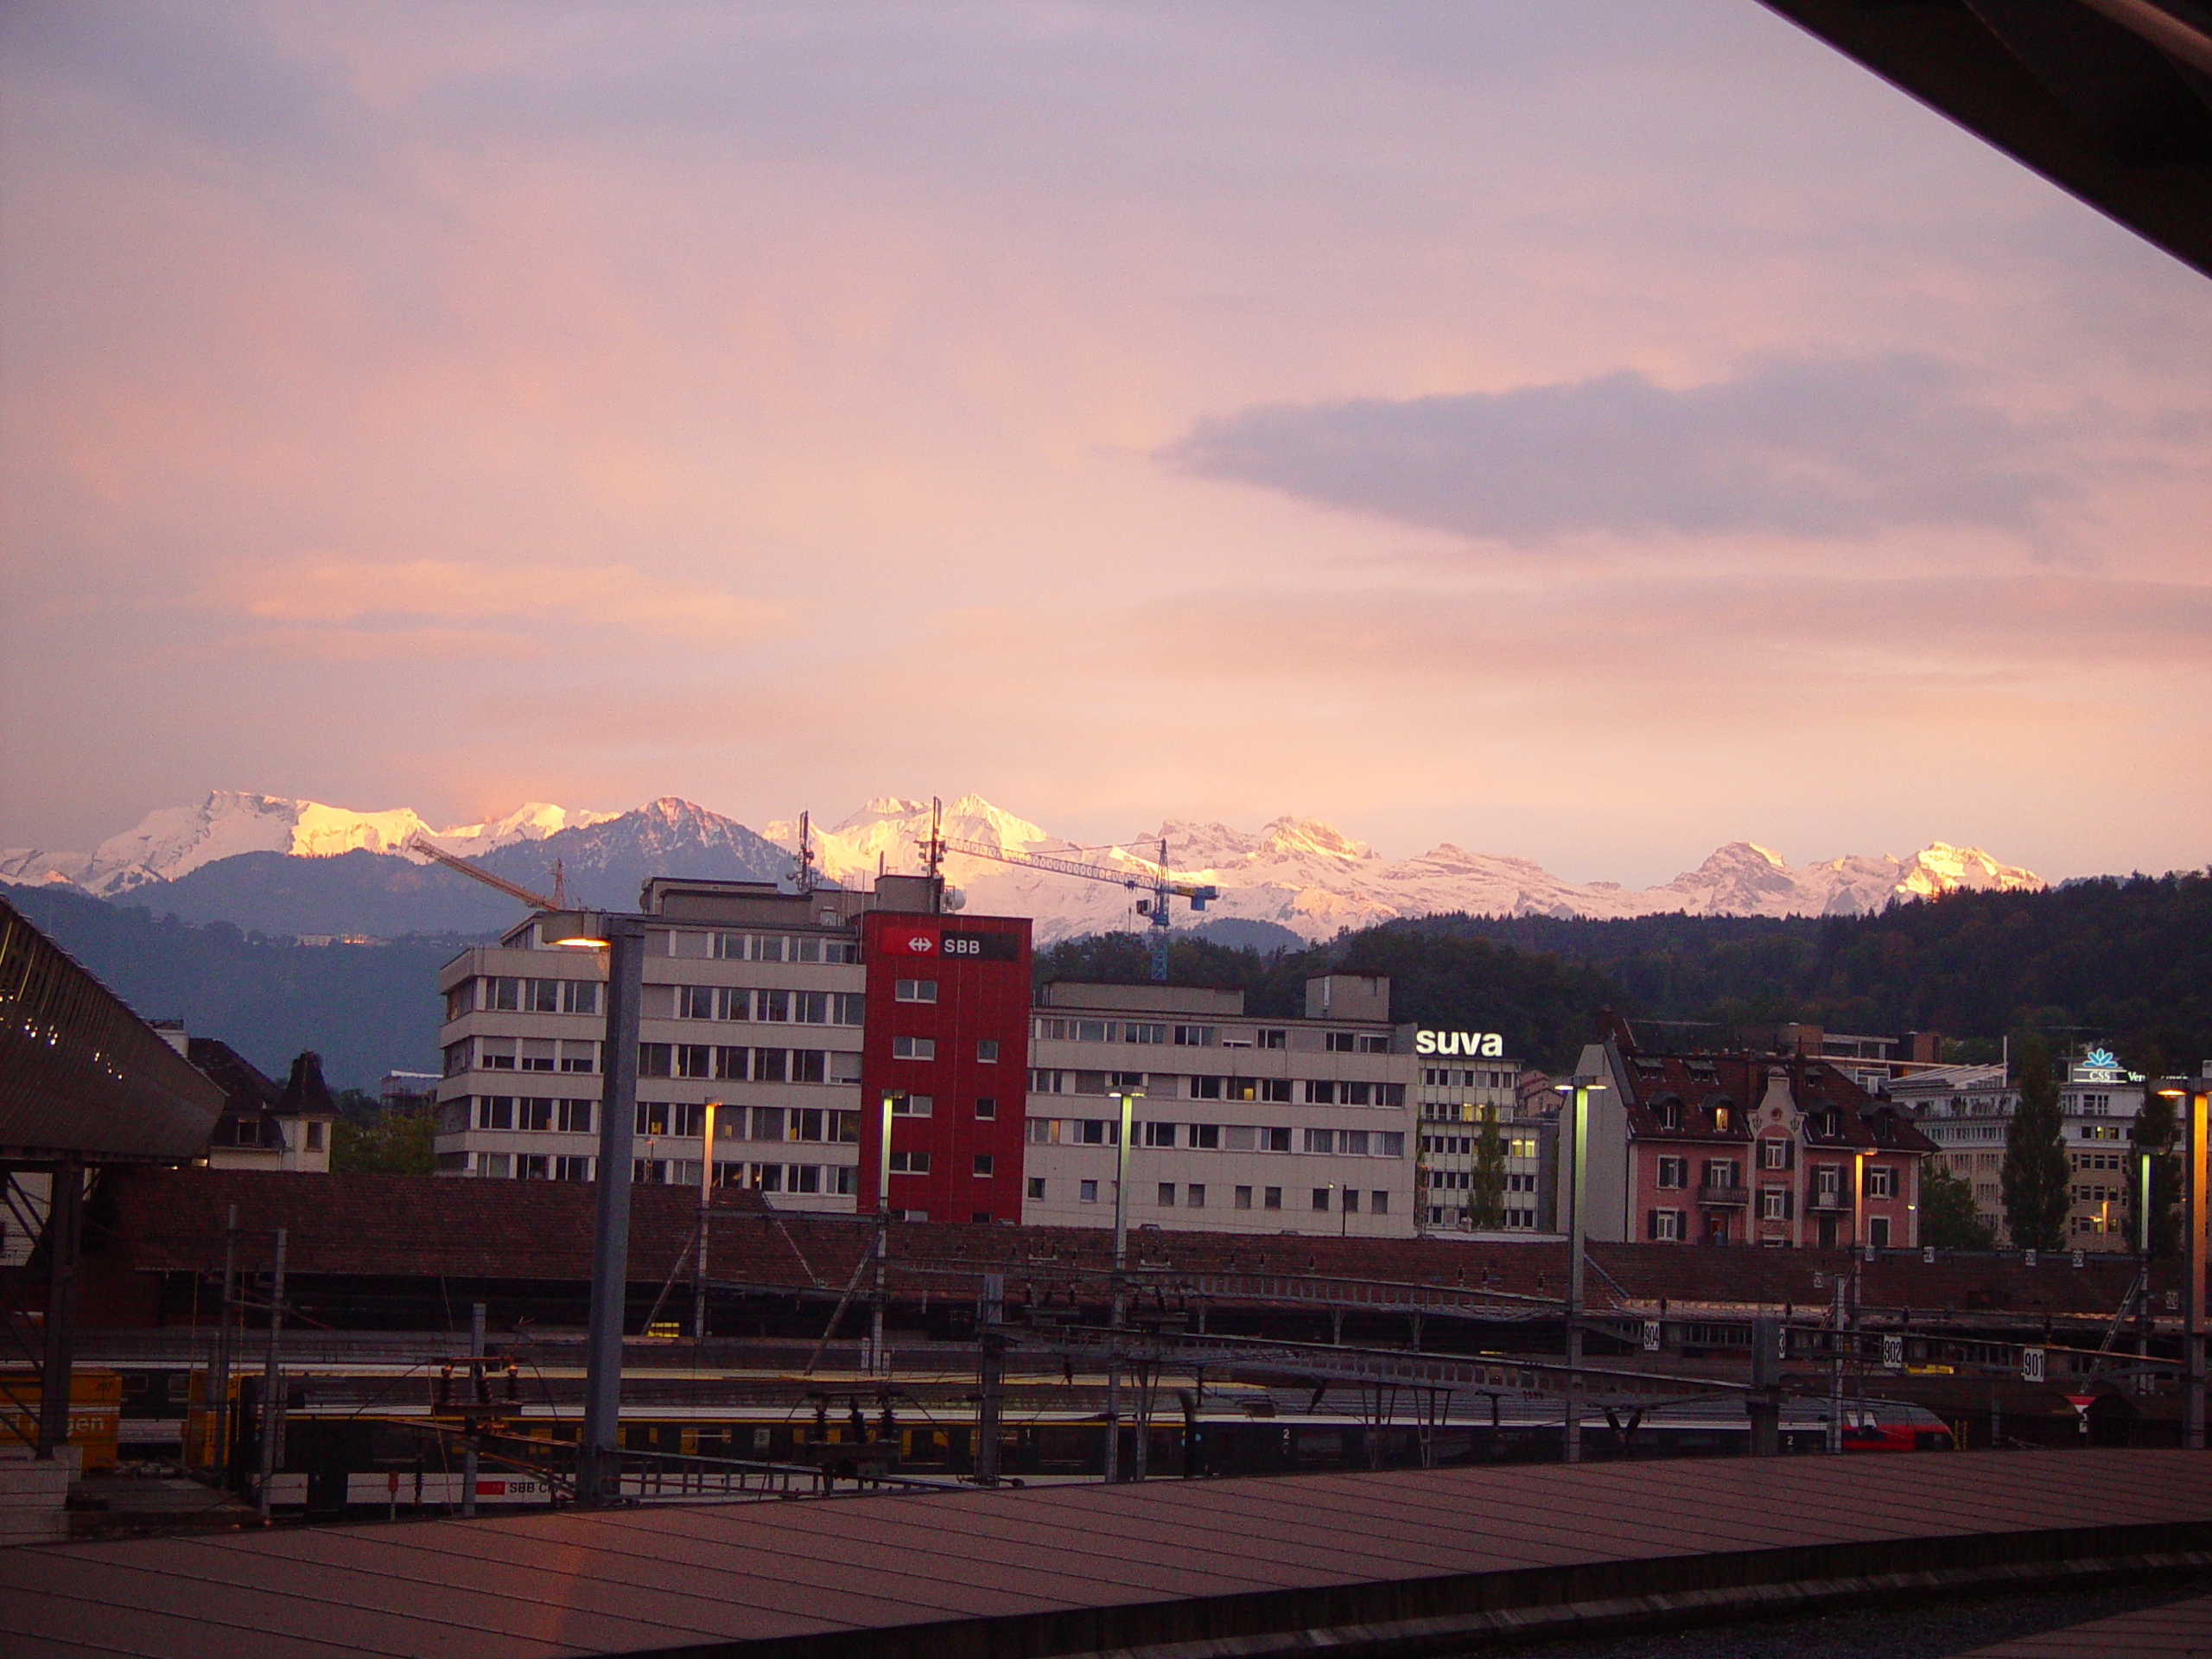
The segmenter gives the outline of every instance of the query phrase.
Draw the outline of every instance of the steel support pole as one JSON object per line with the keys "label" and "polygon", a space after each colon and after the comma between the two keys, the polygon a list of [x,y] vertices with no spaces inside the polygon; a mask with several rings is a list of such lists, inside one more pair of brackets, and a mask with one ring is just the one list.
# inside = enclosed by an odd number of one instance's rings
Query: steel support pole
{"label": "steel support pole", "polygon": [[481,1300],[472,1304],[469,1374],[470,1402],[463,1421],[468,1425],[464,1443],[461,1513],[464,1518],[474,1517],[480,1471],[478,1437],[482,1428],[476,1408],[481,1402],[485,1374],[482,1363],[486,1344],[486,1305]]}
{"label": "steel support pole", "polygon": [[604,1085],[596,1178],[584,1414],[579,1451],[577,1501],[587,1507],[620,1497],[618,1443],[624,1331],[626,1319],[627,1256],[636,1107],[636,1090],[644,935],[636,921],[606,918],[601,934],[608,948]]}
{"label": "steel support pole", "polygon": [[892,1138],[897,1094],[886,1090],[881,1099],[876,1198],[876,1224],[873,1244],[873,1282],[868,1371],[880,1376],[887,1370],[885,1355],[886,1332],[885,1325],[888,1242],[891,1211],[889,1202]]}
{"label": "steel support pole", "polygon": [[693,1328],[694,1344],[703,1344],[707,1338],[707,1316],[710,1208],[714,1172],[714,1154],[719,1102],[709,1101],[703,1105],[702,1128],[701,1195],[696,1248]]}
{"label": "steel support pole", "polygon": [[1579,1463],[1582,1458],[1580,1368],[1583,1359],[1583,1319],[1586,1217],[1589,1085],[1578,1078],[1572,1090],[1570,1204],[1568,1285],[1566,1331],[1567,1370],[1565,1383],[1566,1414],[1563,1454],[1566,1463]]}
{"label": "steel support pole", "polygon": [[1005,1338],[998,1328],[1004,1321],[1004,1275],[993,1274],[984,1275],[979,1337],[979,1384],[971,1459],[973,1478],[980,1485],[995,1485],[999,1478]]}
{"label": "steel support pole", "polygon": [[204,1402],[212,1411],[213,1434],[208,1465],[220,1484],[227,1484],[232,1476],[232,1437],[233,1433],[230,1393],[236,1313],[236,1252],[238,1225],[237,1205],[227,1205],[226,1236],[219,1330],[208,1382],[208,1399]]}
{"label": "steel support pole", "polygon": [[[1124,1091],[1116,1096],[1117,1109],[1117,1132],[1116,1160],[1113,1262],[1109,1287],[1109,1328],[1117,1332],[1123,1328],[1126,1315],[1127,1217],[1128,1177],[1135,1094]],[[1104,1478],[1110,1484],[1120,1479],[1119,1434],[1120,1431],[1121,1359],[1118,1336],[1109,1338],[1108,1359],[1108,1390]]]}
{"label": "steel support pole", "polygon": [[270,1285],[268,1333],[260,1402],[259,1453],[256,1507],[264,1524],[271,1518],[273,1482],[279,1459],[279,1443],[283,1403],[281,1362],[281,1343],[285,1292],[287,1230],[279,1228],[275,1233],[274,1258]]}
{"label": "steel support pole", "polygon": [[73,1375],[73,1332],[78,1260],[81,1237],[83,1166],[73,1160],[59,1164],[51,1172],[47,1225],[48,1284],[42,1332],[40,1413],[35,1452],[36,1459],[52,1461],[67,1443]]}
{"label": "steel support pole", "polygon": [[2190,1449],[2202,1451],[2206,1446],[2206,1360],[2205,1302],[2207,1286],[2207,1209],[2208,1095],[2200,1084],[2192,1084],[2184,1099],[2186,1116],[2185,1223],[2187,1232],[2186,1274],[2184,1289],[2184,1446]]}

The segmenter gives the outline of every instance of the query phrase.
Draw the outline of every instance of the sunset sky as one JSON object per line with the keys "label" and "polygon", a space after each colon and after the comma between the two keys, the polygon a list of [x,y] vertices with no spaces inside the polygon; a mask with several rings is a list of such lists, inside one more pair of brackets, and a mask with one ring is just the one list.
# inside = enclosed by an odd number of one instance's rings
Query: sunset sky
{"label": "sunset sky", "polygon": [[2050,877],[2205,864],[2212,754],[2212,285],[1748,0],[1317,4],[171,3],[15,0],[0,16],[0,394],[5,408],[0,845],[76,849],[220,787],[462,820],[537,799],[605,809],[677,793],[749,822],[972,789],[1063,834],[1101,841],[1174,818],[1322,817],[1396,855],[1442,842],[1530,856],[1576,880],[1661,880],[1738,837],[1808,859],[1969,842]]}

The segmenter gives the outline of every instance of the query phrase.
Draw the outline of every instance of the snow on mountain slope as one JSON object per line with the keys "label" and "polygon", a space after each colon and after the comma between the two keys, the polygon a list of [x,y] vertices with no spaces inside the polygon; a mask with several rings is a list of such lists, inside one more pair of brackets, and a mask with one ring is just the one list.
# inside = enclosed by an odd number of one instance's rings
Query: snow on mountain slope
{"label": "snow on mountain slope", "polygon": [[363,812],[305,800],[220,790],[197,805],[156,810],[130,830],[108,839],[89,854],[18,849],[0,853],[0,880],[23,883],[68,882],[103,897],[112,897],[154,881],[173,880],[213,861],[251,852],[274,852],[304,857],[327,857],[355,849],[400,853],[414,833],[423,831],[458,855],[472,857],[517,841],[541,839],[561,830],[599,822],[613,815],[572,811],[546,803],[531,803],[493,822],[435,830],[409,808]]}
{"label": "snow on mountain slope", "polygon": [[[1178,901],[1177,921],[1230,917],[1273,923],[1313,939],[1395,918],[1450,912],[1617,918],[1674,911],[1716,915],[1856,914],[1880,909],[1894,898],[1924,897],[1961,887],[2040,887],[2037,877],[1976,850],[1936,842],[1910,858],[1855,855],[1792,868],[1779,854],[1749,842],[1732,842],[1668,883],[1640,891],[1609,882],[1571,883],[1524,857],[1471,853],[1446,842],[1414,858],[1386,862],[1368,845],[1316,820],[1281,817],[1254,834],[1219,823],[1173,820],[1112,849],[1083,848],[971,794],[948,805],[942,823],[948,839],[1090,865],[1106,880],[1086,880],[955,851],[947,855],[944,872],[978,912],[1031,915],[1040,942],[1140,924],[1134,906],[1164,836],[1168,866],[1178,879],[1217,885],[1223,893],[1198,919]],[[931,826],[927,802],[875,799],[834,828],[811,830],[817,868],[837,880],[863,886],[877,871],[916,872]],[[766,826],[766,838],[795,849],[798,823],[783,820]]]}
{"label": "snow on mountain slope", "polygon": [[[1177,901],[1176,921],[1229,918],[1272,923],[1313,940],[1397,918],[1448,912],[1620,918],[1668,911],[1704,915],[1864,914],[1900,898],[1926,897],[1960,888],[2037,888],[2040,880],[1979,849],[1935,842],[1910,856],[1849,855],[1794,868],[1775,851],[1743,841],[1721,847],[1697,868],[1650,889],[1567,881],[1528,859],[1441,844],[1414,857],[1387,861],[1366,844],[1314,819],[1281,817],[1253,833],[1219,823],[1175,820],[1115,847],[1083,847],[970,793],[950,803],[941,823],[948,841],[984,850],[949,852],[944,872],[977,912],[1032,916],[1040,942],[1140,925],[1135,907],[1161,853],[1177,878],[1221,888],[1202,918]],[[773,880],[786,875],[798,833],[796,821],[771,822],[762,833],[671,796],[622,814],[575,812],[536,802],[490,823],[429,830],[442,844],[518,880],[542,882],[556,857],[596,905],[631,904],[639,880],[653,874]],[[0,881],[70,883],[111,897],[249,851],[322,858],[355,849],[395,852],[425,823],[410,809],[360,813],[306,801],[224,791],[195,807],[162,810],[89,854],[0,854]],[[878,873],[919,870],[931,822],[929,803],[887,797],[871,801],[832,828],[810,827],[817,873],[838,885],[865,887]],[[1036,855],[1091,868],[1092,879],[1041,869],[1018,861]]]}

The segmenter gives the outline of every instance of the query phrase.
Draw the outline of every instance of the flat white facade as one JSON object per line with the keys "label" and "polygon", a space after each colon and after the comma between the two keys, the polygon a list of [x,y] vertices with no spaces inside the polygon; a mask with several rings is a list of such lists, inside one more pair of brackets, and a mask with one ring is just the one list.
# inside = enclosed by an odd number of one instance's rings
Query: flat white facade
{"label": "flat white facade", "polygon": [[[856,1179],[864,969],[859,963],[857,919],[869,896],[836,891],[786,896],[772,893],[700,900],[701,916],[669,915],[646,931],[633,1179],[697,1185],[702,1175],[703,1103],[718,1101],[713,1163],[716,1184],[755,1187],[785,1209],[851,1212]],[[603,1087],[604,956],[539,939],[533,922],[495,945],[471,948],[446,964],[438,983],[447,1004],[435,1148],[439,1173],[493,1179],[593,1179]]]}
{"label": "flat white facade", "polygon": [[1243,994],[1163,986],[1047,985],[1033,1015],[1022,1219],[1033,1225],[1112,1226],[1118,1124],[1113,1090],[1137,1089],[1129,1155],[1128,1226],[1257,1234],[1297,1233],[1410,1238],[1416,1233],[1417,1060],[1411,1028],[1391,1025],[1388,979],[1337,975],[1309,982],[1305,1019],[1257,1019],[1244,1014]]}

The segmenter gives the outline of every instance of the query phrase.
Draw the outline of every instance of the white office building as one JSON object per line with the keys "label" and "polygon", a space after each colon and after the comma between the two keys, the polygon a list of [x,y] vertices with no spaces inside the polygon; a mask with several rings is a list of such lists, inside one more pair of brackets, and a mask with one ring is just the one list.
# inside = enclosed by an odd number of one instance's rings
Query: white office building
{"label": "white office building", "polygon": [[[2127,1185],[2133,1171],[2129,1132],[2145,1097],[2145,1080],[2122,1068],[2112,1054],[2100,1048],[2067,1064],[2061,1096],[2065,1148],[2074,1179],[2067,1227],[2069,1246],[2086,1250],[2121,1251],[2133,1249]],[[1935,1067],[1885,1083],[1884,1090],[1940,1149],[1934,1162],[1972,1185],[1977,1213],[2001,1241],[2006,1238],[2000,1180],[2007,1134],[2018,1103],[2018,1091],[2000,1065]]]}
{"label": "white office building", "polygon": [[1249,1017],[1242,993],[1154,985],[1117,986],[1057,982],[1043,987],[1032,1025],[1023,1214],[1027,1224],[1109,1227],[1113,1222],[1118,1122],[1115,1090],[1136,1090],[1129,1157],[1128,1225],[1258,1234],[1294,1233],[1409,1237],[1415,1234],[1418,1136],[1415,1091],[1421,1071],[1412,1027],[1392,1026],[1387,978],[1337,975],[1308,981],[1303,1019]]}

